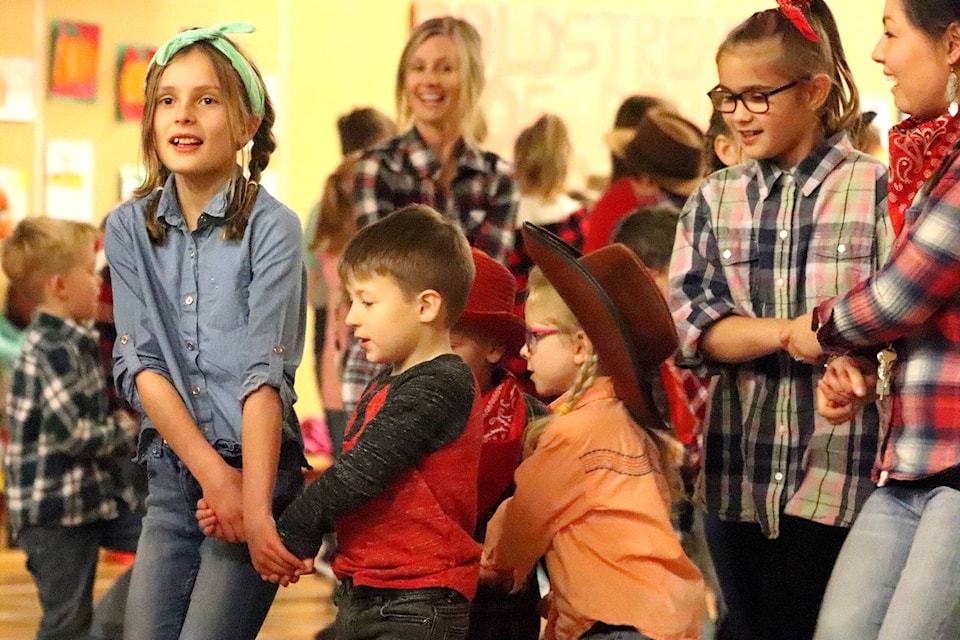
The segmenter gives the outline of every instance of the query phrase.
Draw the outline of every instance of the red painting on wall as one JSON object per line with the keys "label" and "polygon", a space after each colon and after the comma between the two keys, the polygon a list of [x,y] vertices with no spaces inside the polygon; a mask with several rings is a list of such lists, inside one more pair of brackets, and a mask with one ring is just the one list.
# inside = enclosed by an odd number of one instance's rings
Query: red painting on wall
{"label": "red painting on wall", "polygon": [[99,25],[74,22],[60,19],[52,21],[51,36],[50,95],[90,102],[96,101],[98,57],[101,30]]}
{"label": "red painting on wall", "polygon": [[147,46],[126,45],[120,44],[117,49],[116,86],[116,119],[123,121],[134,120],[139,121],[142,115],[144,104],[144,86],[146,74],[150,62],[157,47]]}

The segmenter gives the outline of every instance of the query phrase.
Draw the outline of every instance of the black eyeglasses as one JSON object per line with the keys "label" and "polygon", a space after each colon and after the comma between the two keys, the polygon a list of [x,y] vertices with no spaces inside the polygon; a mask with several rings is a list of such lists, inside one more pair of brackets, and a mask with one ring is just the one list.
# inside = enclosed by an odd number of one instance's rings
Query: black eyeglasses
{"label": "black eyeglasses", "polygon": [[795,80],[785,85],[768,91],[750,90],[739,93],[733,93],[718,87],[711,89],[707,94],[711,101],[714,109],[722,113],[732,113],[736,111],[736,106],[738,101],[742,102],[748,111],[755,114],[761,114],[769,112],[769,97],[797,86],[802,80]]}

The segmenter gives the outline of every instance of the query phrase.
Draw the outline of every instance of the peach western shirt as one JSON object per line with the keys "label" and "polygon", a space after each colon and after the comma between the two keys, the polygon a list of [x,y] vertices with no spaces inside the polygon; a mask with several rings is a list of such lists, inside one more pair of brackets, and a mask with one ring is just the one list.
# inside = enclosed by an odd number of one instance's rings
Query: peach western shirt
{"label": "peach western shirt", "polygon": [[655,443],[630,417],[624,406],[614,395],[611,378],[601,377],[592,385],[570,413],[555,418],[541,436],[537,449],[516,471],[516,494],[501,505],[488,526],[482,563],[486,569],[513,571],[516,584],[521,584],[539,557],[545,555],[551,583],[547,638],[570,640],[578,638],[596,622],[632,626],[655,640],[694,640],[700,638],[704,611],[704,586],[701,574],[684,553],[670,522],[670,498],[667,480],[661,472]]}

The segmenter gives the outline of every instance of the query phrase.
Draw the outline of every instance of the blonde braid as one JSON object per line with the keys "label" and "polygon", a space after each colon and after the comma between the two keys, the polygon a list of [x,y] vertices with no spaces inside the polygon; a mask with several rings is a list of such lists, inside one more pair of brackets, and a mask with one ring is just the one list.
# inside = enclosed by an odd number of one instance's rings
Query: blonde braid
{"label": "blonde braid", "polygon": [[531,455],[535,449],[542,434],[555,417],[569,413],[592,385],[596,378],[598,367],[598,358],[593,352],[589,352],[586,358],[579,368],[576,380],[567,392],[565,401],[555,413],[530,421],[525,429],[524,436],[523,458],[525,459]]}
{"label": "blonde braid", "polygon": [[570,412],[576,405],[579,400],[592,385],[596,377],[598,366],[598,357],[591,351],[587,355],[584,361],[580,366],[576,380],[567,393],[565,402],[557,410],[556,415],[564,415]]}

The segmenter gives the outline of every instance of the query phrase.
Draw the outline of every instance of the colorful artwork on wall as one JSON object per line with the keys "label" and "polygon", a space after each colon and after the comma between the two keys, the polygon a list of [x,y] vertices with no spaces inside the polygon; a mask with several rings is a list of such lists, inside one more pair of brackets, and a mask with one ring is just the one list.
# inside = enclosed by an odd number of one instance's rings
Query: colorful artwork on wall
{"label": "colorful artwork on wall", "polygon": [[50,95],[94,103],[97,93],[97,75],[99,46],[101,29],[98,25],[59,20],[52,21],[51,29]]}
{"label": "colorful artwork on wall", "polygon": [[117,48],[116,77],[116,118],[121,121],[134,120],[139,121],[144,107],[144,83],[148,67],[157,47],[120,44]]}

